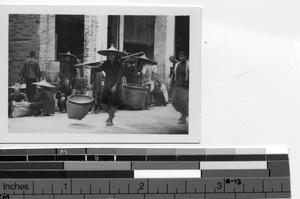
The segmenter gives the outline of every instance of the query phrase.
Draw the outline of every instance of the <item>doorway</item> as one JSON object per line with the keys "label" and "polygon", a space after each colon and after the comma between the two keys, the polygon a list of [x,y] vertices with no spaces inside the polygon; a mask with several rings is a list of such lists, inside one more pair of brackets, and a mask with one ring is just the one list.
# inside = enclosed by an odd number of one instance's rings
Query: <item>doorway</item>
{"label": "doorway", "polygon": [[56,15],[56,26],[55,30],[56,36],[56,56],[58,59],[60,53],[65,53],[69,52],[72,54],[76,55],[78,59],[82,61],[83,60],[84,46],[84,15]]}
{"label": "doorway", "polygon": [[181,51],[185,51],[189,53],[189,44],[190,36],[189,38],[190,30],[190,20],[189,16],[176,16],[175,19],[175,53],[177,60],[178,58],[178,53]]}

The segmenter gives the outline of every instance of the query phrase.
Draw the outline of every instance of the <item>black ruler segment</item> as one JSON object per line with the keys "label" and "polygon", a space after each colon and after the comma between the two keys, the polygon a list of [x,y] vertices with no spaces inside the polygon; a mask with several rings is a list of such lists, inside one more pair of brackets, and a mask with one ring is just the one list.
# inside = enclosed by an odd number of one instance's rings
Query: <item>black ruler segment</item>
{"label": "black ruler segment", "polygon": [[64,163],[62,162],[4,162],[0,162],[0,170],[14,170],[19,169],[23,170],[27,169],[34,170],[38,170],[42,169],[46,170],[57,169],[55,170],[62,169],[63,171],[64,167]]}
{"label": "black ruler segment", "polygon": [[96,155],[87,155],[87,161],[114,161],[114,155],[98,155],[94,154]]}
{"label": "black ruler segment", "polygon": [[178,158],[174,155],[168,155],[170,156],[166,155],[148,155],[147,157],[147,161],[176,161],[176,158]]}
{"label": "black ruler segment", "polygon": [[129,171],[66,171],[66,178],[134,178],[134,171],[133,171],[127,170]]}
{"label": "black ruler segment", "polygon": [[234,161],[265,161],[266,159],[266,155],[235,155]]}
{"label": "black ruler segment", "polygon": [[233,161],[235,160],[234,155],[207,155],[206,160],[209,161]]}
{"label": "black ruler segment", "polygon": [[29,155],[28,157],[28,161],[54,161],[56,160],[55,155]]}
{"label": "black ruler segment", "polygon": [[206,156],[204,155],[178,155],[177,157],[177,161],[206,161]]}
{"label": "black ruler segment", "polygon": [[116,157],[116,161],[146,161],[146,156],[144,155],[117,155]]}
{"label": "black ruler segment", "polygon": [[56,161],[85,161],[85,155],[56,155],[55,158]]}
{"label": "black ruler segment", "polygon": [[8,156],[10,155],[3,155],[5,156],[0,156],[0,161],[27,161],[27,157],[25,156],[18,155],[14,155]]}
{"label": "black ruler segment", "polygon": [[275,161],[275,160],[279,161],[284,160],[288,161],[289,159],[288,160],[288,155],[286,154],[267,154],[266,157],[267,160],[270,161]]}
{"label": "black ruler segment", "polygon": [[66,176],[66,175],[65,171],[44,171],[46,170],[39,171],[33,170],[27,171],[13,170],[3,171],[4,170],[0,171],[0,178],[17,178],[21,179],[30,178],[65,178]]}

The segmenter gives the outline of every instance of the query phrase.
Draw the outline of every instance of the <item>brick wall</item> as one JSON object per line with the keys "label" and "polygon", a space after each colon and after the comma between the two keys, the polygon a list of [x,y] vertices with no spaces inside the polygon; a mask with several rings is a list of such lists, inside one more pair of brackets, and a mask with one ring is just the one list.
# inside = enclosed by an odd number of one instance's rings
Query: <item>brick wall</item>
{"label": "brick wall", "polygon": [[29,51],[32,50],[36,51],[36,57],[39,57],[39,52],[40,44],[39,40],[38,29],[40,22],[40,15],[31,15],[11,14],[9,17],[9,57],[10,61],[9,66],[9,86],[17,82],[20,75],[21,66],[26,58],[29,57]]}

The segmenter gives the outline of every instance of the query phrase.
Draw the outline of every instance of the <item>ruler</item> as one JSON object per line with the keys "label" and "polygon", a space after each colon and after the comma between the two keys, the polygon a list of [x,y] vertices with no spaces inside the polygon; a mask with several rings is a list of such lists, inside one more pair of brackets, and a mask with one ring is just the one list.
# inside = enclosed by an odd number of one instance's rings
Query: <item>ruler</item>
{"label": "ruler", "polygon": [[289,164],[288,155],[286,151],[271,152],[265,149],[142,149],[85,149],[30,149],[0,150],[0,199],[46,199],[50,198],[95,199],[109,198],[126,199],[204,199],[222,198],[226,199],[249,198],[291,198]]}

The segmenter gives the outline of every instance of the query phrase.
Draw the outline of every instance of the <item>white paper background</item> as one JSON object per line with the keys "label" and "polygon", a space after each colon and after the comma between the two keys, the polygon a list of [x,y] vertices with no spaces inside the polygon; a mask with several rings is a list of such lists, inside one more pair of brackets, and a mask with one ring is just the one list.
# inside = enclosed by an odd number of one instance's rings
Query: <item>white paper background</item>
{"label": "white paper background", "polygon": [[[290,148],[290,156],[292,187],[292,198],[300,198],[300,192],[298,188],[300,183],[300,159],[298,154],[300,150],[299,138],[300,128],[300,14],[300,3],[296,0],[199,0],[172,1],[151,0],[151,4],[162,5],[180,4],[186,6],[197,5],[202,7],[202,50],[201,73],[202,111],[201,144],[192,147],[225,147],[258,146],[262,147],[283,145]],[[126,5],[144,5],[149,3],[136,0],[126,1]],[[125,4],[120,0],[116,1],[110,0],[109,4]],[[172,148],[177,145],[167,145]],[[79,3],[79,1],[72,1],[72,3]],[[191,145],[180,145],[187,147]],[[116,147],[121,145],[113,145]]]}

